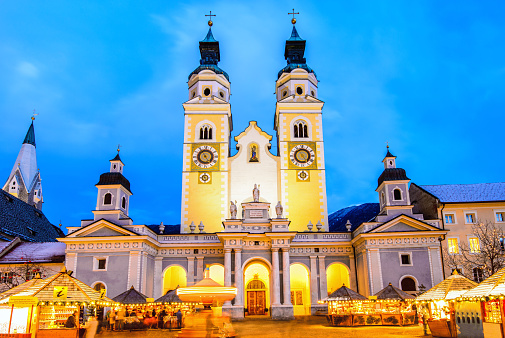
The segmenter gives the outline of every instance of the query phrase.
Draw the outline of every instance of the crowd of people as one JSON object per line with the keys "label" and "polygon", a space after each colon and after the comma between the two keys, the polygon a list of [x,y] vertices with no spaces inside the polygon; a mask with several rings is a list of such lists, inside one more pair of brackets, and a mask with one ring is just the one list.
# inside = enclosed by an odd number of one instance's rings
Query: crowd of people
{"label": "crowd of people", "polygon": [[178,309],[174,309],[170,307],[158,306],[151,309],[130,307],[121,307],[107,311],[104,319],[107,329],[113,331],[119,331],[127,329],[160,328],[177,329],[182,328],[184,315],[180,308]]}

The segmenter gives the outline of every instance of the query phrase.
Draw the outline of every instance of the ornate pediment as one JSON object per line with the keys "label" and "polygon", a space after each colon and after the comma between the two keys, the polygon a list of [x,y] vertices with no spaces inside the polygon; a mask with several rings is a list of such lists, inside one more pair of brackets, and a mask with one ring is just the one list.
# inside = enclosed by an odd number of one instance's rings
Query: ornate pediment
{"label": "ornate pediment", "polygon": [[101,219],[69,234],[67,237],[104,237],[127,236],[138,236],[138,234],[110,222],[106,220]]}
{"label": "ornate pediment", "polygon": [[379,226],[368,232],[369,233],[377,233],[396,232],[394,233],[403,232],[407,232],[430,231],[440,231],[441,229],[435,227],[422,221],[416,219],[406,215],[400,215],[395,218]]}

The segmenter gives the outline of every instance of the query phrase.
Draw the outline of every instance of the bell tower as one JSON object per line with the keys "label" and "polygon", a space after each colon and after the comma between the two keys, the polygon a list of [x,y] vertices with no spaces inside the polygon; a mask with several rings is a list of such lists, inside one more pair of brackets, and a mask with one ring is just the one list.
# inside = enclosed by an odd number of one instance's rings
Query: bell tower
{"label": "bell tower", "polygon": [[322,119],[322,110],[324,103],[317,98],[318,81],[315,73],[307,64],[304,56],[306,41],[299,36],[295,25],[296,19],[292,18],[293,28],[290,38],[286,42],[284,56],[288,64],[279,71],[275,89],[277,99],[274,123],[274,128],[277,132],[278,152],[280,159],[280,189],[281,198],[285,206],[285,216],[291,220],[290,231],[305,231],[309,222],[313,224],[322,223],[321,231],[328,231],[323,132]]}
{"label": "bell tower", "polygon": [[189,233],[191,223],[198,225],[203,221],[205,233],[222,231],[222,222],[227,216],[229,183],[228,162],[230,135],[232,128],[232,121],[231,108],[229,103],[230,91],[230,84],[228,74],[219,67],[220,55],[219,43],[213,36],[211,28],[213,23],[209,20],[209,29],[207,35],[199,44],[201,57],[200,64],[189,76],[188,82],[189,100],[183,104],[185,117],[184,128],[184,137],[181,214],[181,233]]}

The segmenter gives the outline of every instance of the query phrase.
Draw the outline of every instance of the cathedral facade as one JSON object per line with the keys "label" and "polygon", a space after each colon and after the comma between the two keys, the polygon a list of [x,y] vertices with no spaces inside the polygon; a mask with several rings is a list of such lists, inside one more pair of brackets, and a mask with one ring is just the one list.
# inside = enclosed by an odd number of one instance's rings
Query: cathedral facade
{"label": "cathedral facade", "polygon": [[409,180],[404,169],[396,167],[396,158],[388,150],[383,162],[384,170],[378,181],[377,190],[379,203],[370,216],[355,224],[345,219],[337,225],[330,224],[327,211],[324,143],[322,113],[324,102],[318,98],[318,81],[315,73],[307,64],[304,54],[306,41],[301,38],[293,24],[292,34],[285,44],[286,67],[280,70],[276,82],[276,103],[274,126],[278,152],[274,154],[270,151],[273,137],[263,130],[253,121],[235,137],[237,153],[232,156],[230,149],[233,126],[230,98],[229,75],[218,66],[220,59],[219,43],[213,36],[211,29],[200,43],[201,63],[188,77],[188,99],[184,104],[184,125],[181,215],[180,226],[134,224],[129,215],[131,192],[130,183],[123,173],[125,166],[118,153],[110,162],[110,171],[102,174],[97,185],[97,203],[92,218],[68,228],[68,235],[58,240],[66,244],[66,266],[80,280],[98,289],[105,288],[108,297],[114,297],[132,286],[149,297],[158,298],[169,290],[194,284],[203,278],[204,270],[208,269],[211,277],[226,286],[237,286],[238,292],[236,298],[222,307],[236,319],[255,314],[266,314],[275,319],[289,319],[296,315],[314,314],[326,307],[320,301],[343,284],[367,296],[374,294],[390,283],[409,292],[416,292],[421,287],[430,288],[444,279],[440,241],[446,234],[439,219],[425,220],[423,215],[415,213],[409,195]]}

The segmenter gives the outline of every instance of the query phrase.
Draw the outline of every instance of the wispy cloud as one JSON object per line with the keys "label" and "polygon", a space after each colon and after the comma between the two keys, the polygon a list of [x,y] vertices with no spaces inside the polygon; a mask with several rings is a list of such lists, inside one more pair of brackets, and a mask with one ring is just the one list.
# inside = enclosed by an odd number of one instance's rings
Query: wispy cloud
{"label": "wispy cloud", "polygon": [[18,73],[24,76],[28,77],[37,78],[39,74],[39,69],[32,63],[26,61],[22,61],[17,65],[17,69]]}

